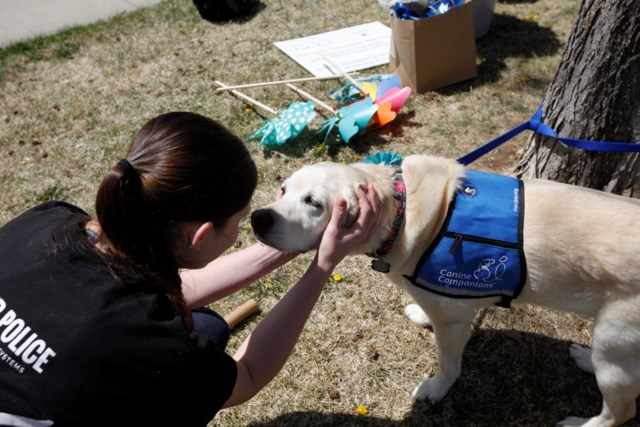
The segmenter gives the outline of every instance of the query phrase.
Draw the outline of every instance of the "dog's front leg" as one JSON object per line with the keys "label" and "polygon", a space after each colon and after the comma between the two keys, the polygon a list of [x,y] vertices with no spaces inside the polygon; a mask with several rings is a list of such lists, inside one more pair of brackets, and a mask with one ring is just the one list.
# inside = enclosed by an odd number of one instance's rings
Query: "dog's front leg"
{"label": "dog's front leg", "polygon": [[456,310],[449,311],[446,315],[436,316],[429,313],[435,336],[439,366],[438,372],[432,377],[425,380],[414,390],[412,395],[416,400],[423,401],[428,399],[434,402],[440,401],[447,393],[460,374],[461,368],[462,353],[471,335],[471,323],[474,317],[473,310],[461,307]]}

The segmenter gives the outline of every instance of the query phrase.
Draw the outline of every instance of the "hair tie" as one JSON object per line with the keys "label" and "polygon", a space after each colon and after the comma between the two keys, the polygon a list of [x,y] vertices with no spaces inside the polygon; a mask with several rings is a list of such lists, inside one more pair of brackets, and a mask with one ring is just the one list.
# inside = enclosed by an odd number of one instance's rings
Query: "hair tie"
{"label": "hair tie", "polygon": [[123,158],[118,161],[117,164],[122,167],[124,171],[123,175],[133,174],[137,175],[137,171],[135,169],[127,159]]}

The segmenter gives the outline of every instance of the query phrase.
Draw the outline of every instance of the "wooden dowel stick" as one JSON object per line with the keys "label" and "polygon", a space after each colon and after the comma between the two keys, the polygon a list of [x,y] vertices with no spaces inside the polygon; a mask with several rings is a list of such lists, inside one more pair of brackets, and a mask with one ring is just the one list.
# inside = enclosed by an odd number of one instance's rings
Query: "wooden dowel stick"
{"label": "wooden dowel stick", "polygon": [[[343,75],[331,75],[333,76],[314,77],[300,78],[284,80],[263,82],[252,83],[236,85],[227,85],[224,87],[220,87],[215,90],[217,91],[224,91],[236,89],[259,87],[278,85],[290,83],[299,83],[313,81],[330,80],[334,79],[343,78]],[[350,76],[357,75],[357,73],[351,73]]]}
{"label": "wooden dowel stick", "polygon": [[[249,103],[259,107],[277,116],[277,111],[266,105],[240,92],[236,90],[231,90],[231,93],[240,98],[248,102]],[[225,84],[217,80],[213,82],[218,86],[222,88],[227,88],[229,87]]]}
{"label": "wooden dowel stick", "polygon": [[367,93],[358,82],[349,75],[345,70],[322,53],[319,53],[322,59],[328,63],[332,67],[340,73],[346,79],[350,82],[361,92],[366,95]]}
{"label": "wooden dowel stick", "polygon": [[256,301],[252,299],[250,299],[235,309],[224,317],[230,328],[232,329],[238,324],[255,312],[259,310],[259,307]]}
{"label": "wooden dowel stick", "polygon": [[290,88],[305,98],[314,102],[318,105],[322,107],[327,110],[333,114],[337,113],[336,112],[332,107],[303,90],[290,83],[286,83],[286,86]]}

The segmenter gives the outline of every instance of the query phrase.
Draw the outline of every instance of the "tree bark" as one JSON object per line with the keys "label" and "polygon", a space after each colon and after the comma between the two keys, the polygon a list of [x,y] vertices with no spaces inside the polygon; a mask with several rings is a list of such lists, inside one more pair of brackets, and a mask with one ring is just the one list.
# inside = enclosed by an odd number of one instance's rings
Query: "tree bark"
{"label": "tree bark", "polygon": [[[558,136],[595,141],[640,142],[640,0],[583,0],[577,19],[555,76],[545,96],[542,121],[556,131]],[[640,198],[640,153],[606,153],[586,151],[569,147],[554,139],[534,134],[514,170],[515,176],[529,178],[536,177],[588,187],[633,197]]]}

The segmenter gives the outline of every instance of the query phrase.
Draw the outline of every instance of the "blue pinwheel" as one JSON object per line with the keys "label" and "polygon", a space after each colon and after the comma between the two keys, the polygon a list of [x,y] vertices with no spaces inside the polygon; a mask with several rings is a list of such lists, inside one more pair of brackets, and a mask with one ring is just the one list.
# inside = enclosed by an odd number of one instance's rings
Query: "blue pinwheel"
{"label": "blue pinwheel", "polygon": [[291,104],[287,109],[277,112],[277,117],[265,121],[262,127],[256,132],[247,138],[249,140],[256,139],[260,139],[259,145],[282,145],[288,140],[297,136],[305,129],[309,121],[315,117],[316,113],[314,109],[315,103],[311,101],[303,102],[298,101]]}
{"label": "blue pinwheel", "polygon": [[358,85],[367,92],[363,94],[360,89],[350,82],[346,82],[343,86],[328,93],[328,96],[344,105],[360,100],[365,96],[371,96],[374,101],[392,87],[401,87],[399,75],[391,74],[374,74],[372,75],[363,77],[355,80]]}
{"label": "blue pinwheel", "polygon": [[372,98],[368,97],[347,106],[341,108],[337,111],[336,116],[322,123],[322,127],[318,133],[325,133],[324,141],[325,142],[333,129],[337,126],[339,137],[346,143],[355,135],[364,131],[374,115],[378,111],[378,106],[373,104]]}

